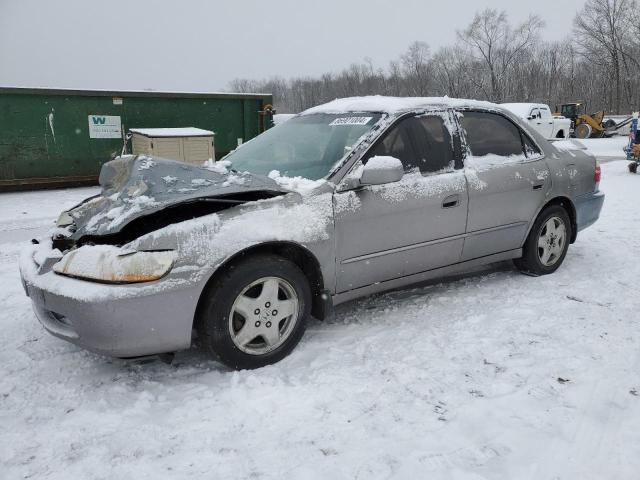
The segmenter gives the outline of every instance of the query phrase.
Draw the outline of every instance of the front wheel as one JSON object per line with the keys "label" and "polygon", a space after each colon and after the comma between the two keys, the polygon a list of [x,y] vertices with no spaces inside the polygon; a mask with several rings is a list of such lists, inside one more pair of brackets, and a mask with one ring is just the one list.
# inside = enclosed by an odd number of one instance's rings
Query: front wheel
{"label": "front wheel", "polygon": [[562,206],[554,205],[543,210],[536,220],[524,245],[522,258],[515,260],[516,265],[521,271],[537,275],[545,275],[555,272],[563,262],[567,252],[572,233],[571,223],[568,214]]}
{"label": "front wheel", "polygon": [[306,276],[293,262],[275,255],[252,255],[225,270],[205,291],[198,313],[197,324],[200,341],[204,348],[215,355],[226,365],[236,369],[254,369],[277,362],[289,354],[297,344],[305,331],[311,308],[311,292]]}
{"label": "front wheel", "polygon": [[585,123],[581,123],[575,127],[575,136],[580,139],[586,139],[591,137],[593,133],[593,129],[590,125]]}

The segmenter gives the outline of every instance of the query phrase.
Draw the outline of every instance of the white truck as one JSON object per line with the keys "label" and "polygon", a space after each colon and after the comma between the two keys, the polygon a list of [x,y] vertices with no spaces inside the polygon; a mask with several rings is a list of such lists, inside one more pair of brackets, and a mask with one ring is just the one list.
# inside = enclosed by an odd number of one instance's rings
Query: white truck
{"label": "white truck", "polygon": [[548,105],[536,103],[505,103],[500,105],[527,121],[531,126],[547,139],[569,138],[571,130],[571,120],[565,117],[553,115]]}

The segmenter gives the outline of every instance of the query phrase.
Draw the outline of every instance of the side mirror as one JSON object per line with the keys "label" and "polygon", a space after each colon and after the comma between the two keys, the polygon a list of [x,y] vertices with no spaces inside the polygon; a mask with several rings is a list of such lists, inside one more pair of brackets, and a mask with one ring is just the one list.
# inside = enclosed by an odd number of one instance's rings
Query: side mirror
{"label": "side mirror", "polygon": [[401,161],[396,158],[388,156],[376,156],[369,159],[363,168],[359,181],[360,185],[379,185],[396,182],[402,179],[404,175],[404,168]]}

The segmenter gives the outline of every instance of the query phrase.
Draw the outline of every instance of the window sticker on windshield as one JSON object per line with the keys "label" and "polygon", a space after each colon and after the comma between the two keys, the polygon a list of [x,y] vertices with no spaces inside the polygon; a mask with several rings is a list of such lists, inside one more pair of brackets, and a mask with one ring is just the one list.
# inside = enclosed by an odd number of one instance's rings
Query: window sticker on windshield
{"label": "window sticker on windshield", "polygon": [[374,117],[365,117],[359,116],[357,117],[348,117],[338,118],[329,124],[331,126],[354,125],[365,125]]}

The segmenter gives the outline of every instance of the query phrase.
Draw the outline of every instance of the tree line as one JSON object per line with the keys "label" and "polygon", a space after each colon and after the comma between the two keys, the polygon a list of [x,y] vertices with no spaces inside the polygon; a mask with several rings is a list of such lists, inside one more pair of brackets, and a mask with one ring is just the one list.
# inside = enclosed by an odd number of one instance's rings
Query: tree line
{"label": "tree line", "polygon": [[574,18],[572,34],[562,41],[543,41],[544,22],[534,14],[518,25],[510,22],[506,12],[493,9],[478,11],[469,25],[458,31],[456,43],[433,51],[423,40],[412,43],[405,52],[385,68],[375,67],[369,58],[337,73],[326,73],[318,77],[272,78],[258,80],[236,79],[229,83],[229,89],[239,92],[263,91],[273,93],[275,106],[280,113],[296,113],[312,106],[342,97],[377,94],[396,96],[443,96],[471,98],[498,102],[542,102],[554,106],[564,102],[585,101],[590,112],[604,110],[608,113],[625,114],[640,110],[640,6],[637,0],[588,0]]}

